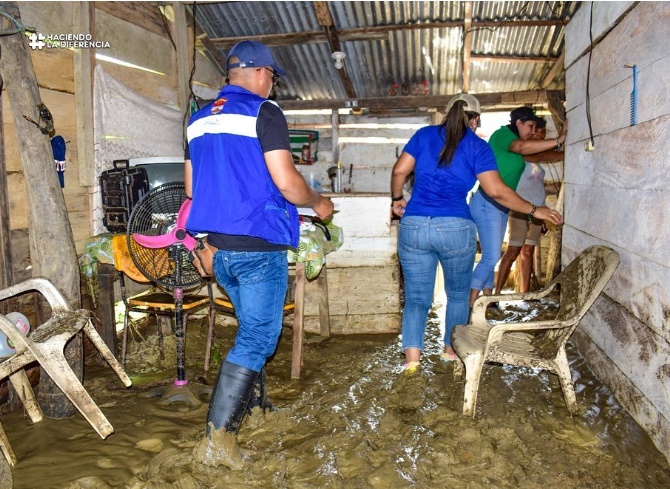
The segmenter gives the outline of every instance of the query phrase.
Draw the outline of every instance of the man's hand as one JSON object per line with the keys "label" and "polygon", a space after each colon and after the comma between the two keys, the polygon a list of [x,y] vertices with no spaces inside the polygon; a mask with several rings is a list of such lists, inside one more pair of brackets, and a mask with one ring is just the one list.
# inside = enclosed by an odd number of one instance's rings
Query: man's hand
{"label": "man's hand", "polygon": [[319,195],[319,198],[316,204],[312,206],[312,208],[320,219],[324,220],[332,215],[334,210],[334,205],[331,199]]}

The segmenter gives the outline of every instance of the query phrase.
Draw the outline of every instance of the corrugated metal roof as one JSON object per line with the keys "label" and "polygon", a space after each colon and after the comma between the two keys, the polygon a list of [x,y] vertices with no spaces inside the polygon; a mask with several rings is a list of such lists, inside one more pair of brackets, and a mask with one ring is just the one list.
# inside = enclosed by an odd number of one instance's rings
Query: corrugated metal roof
{"label": "corrugated metal roof", "polygon": [[[398,96],[402,95],[403,86],[412,94],[422,94],[425,80],[429,95],[449,95],[462,91],[462,48],[466,2],[400,1],[381,2],[335,1],[326,2],[335,28],[341,37],[341,49],[346,54],[345,67],[358,98],[386,97],[394,84],[398,84]],[[537,90],[564,48],[564,25],[574,14],[581,2],[472,2],[472,10],[470,82],[470,93],[490,93]],[[285,35],[325,31],[319,24],[314,2],[298,1],[279,2],[229,2],[197,4],[196,19],[211,40],[227,39],[228,43],[218,40],[221,56],[226,57],[233,38],[252,36]],[[281,44],[283,40],[261,38],[271,49],[276,60],[288,73],[276,95],[277,100],[318,100],[347,99],[347,93],[331,57],[331,49],[322,34],[320,42],[314,38]],[[546,89],[564,90],[564,74],[562,69]],[[347,29],[374,28],[355,40],[347,40]],[[534,58],[536,61],[479,59],[480,56]],[[416,24],[454,22],[445,27],[411,28]],[[522,25],[519,21],[563,21],[552,25]],[[405,26],[381,32],[375,30],[385,26]]]}

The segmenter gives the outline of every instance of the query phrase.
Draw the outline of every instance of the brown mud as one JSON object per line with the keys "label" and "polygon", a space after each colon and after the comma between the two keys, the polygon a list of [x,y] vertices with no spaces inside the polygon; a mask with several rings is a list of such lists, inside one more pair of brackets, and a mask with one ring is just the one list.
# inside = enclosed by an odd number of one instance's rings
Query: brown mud
{"label": "brown mud", "polygon": [[[581,415],[573,418],[568,415],[558,382],[548,374],[527,369],[486,365],[483,371],[475,421],[461,414],[463,383],[452,380],[452,365],[439,362],[441,347],[439,324],[443,311],[437,310],[428,327],[426,349],[419,375],[398,376],[403,361],[398,335],[340,336],[327,339],[308,335],[301,380],[290,380],[291,330],[285,327],[277,354],[267,366],[269,398],[280,410],[264,414],[258,409],[244,419],[238,439],[246,463],[242,471],[196,464],[192,451],[204,433],[209,391],[222,356],[231,346],[236,328],[218,324],[213,370],[208,379],[201,377],[207,318],[191,318],[187,330],[187,376],[196,401],[163,405],[161,395],[174,378],[175,350],[173,337],[166,339],[166,359],[159,361],[156,337],[144,329],[145,342],[131,342],[127,369],[135,384],[127,391],[107,366],[87,365],[85,385],[115,428],[115,433],[103,441],[79,414],[64,420],[47,419],[35,425],[20,411],[1,418],[19,462],[13,472],[15,489],[54,488],[226,488],[249,487],[276,488],[542,488],[670,488],[670,473],[667,461],[603,385],[592,374],[585,359],[571,346],[568,352]],[[510,310],[498,312],[501,318],[524,313]]]}

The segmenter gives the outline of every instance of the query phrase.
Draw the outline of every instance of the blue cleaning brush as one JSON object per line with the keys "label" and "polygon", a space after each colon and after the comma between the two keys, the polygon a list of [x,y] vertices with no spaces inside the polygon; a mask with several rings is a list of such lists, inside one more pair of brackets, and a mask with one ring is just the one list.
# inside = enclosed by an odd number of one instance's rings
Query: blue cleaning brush
{"label": "blue cleaning brush", "polygon": [[636,125],[637,121],[637,65],[625,65],[624,67],[628,68],[632,68],[633,72],[633,89],[630,95],[630,125],[632,126]]}

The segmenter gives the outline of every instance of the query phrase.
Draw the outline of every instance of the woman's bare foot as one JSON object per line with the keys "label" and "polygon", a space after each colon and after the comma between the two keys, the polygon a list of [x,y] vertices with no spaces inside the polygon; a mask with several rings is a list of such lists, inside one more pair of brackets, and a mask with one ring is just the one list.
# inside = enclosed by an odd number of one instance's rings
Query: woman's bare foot
{"label": "woman's bare foot", "polygon": [[455,352],[451,346],[447,346],[445,345],[444,349],[441,355],[440,356],[440,360],[444,362],[451,362],[457,359],[458,358]]}

